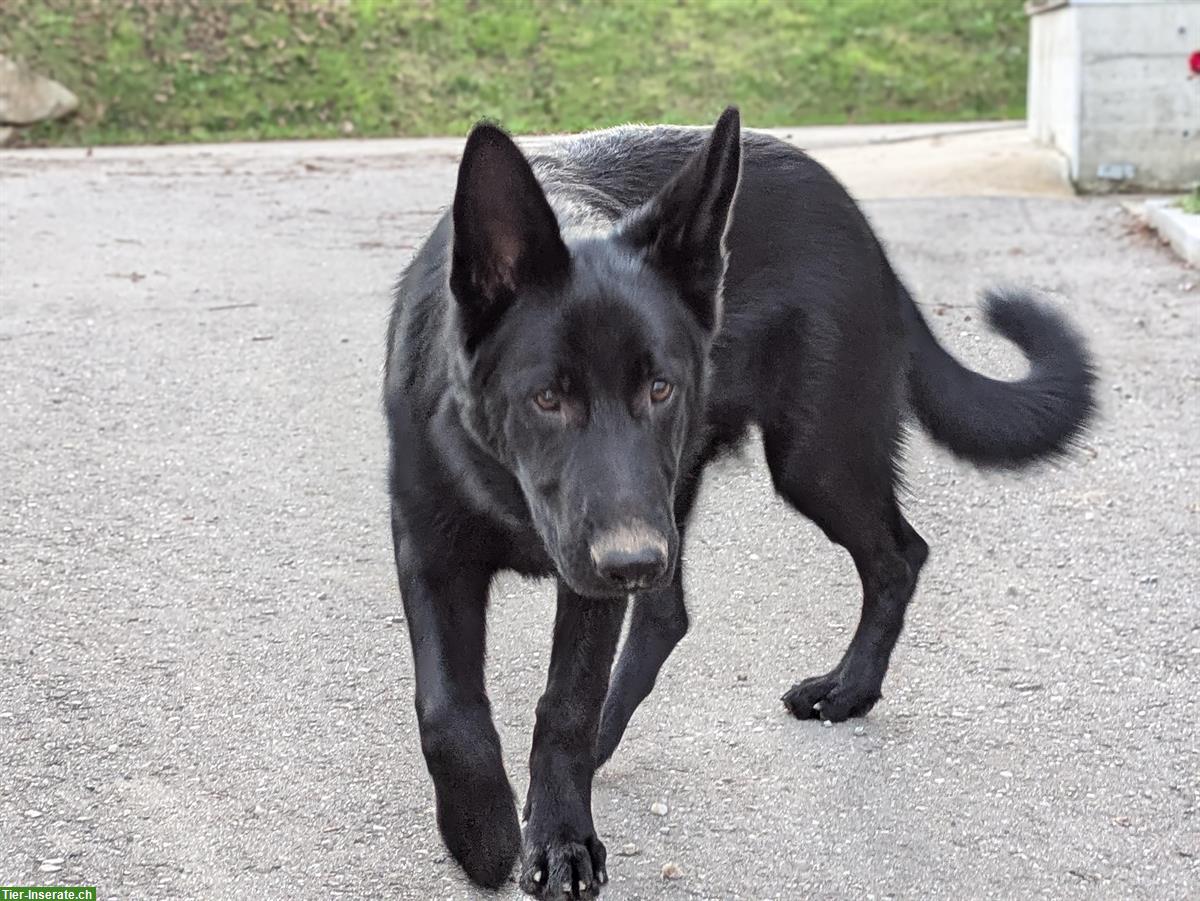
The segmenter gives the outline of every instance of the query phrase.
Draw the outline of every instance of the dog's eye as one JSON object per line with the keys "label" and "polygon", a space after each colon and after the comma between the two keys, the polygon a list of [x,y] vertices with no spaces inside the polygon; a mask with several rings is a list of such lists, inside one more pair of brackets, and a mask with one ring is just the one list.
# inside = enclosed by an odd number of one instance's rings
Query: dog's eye
{"label": "dog's eye", "polygon": [[673,385],[669,382],[663,379],[655,379],[651,385],[650,394],[652,402],[659,403],[664,402],[670,398],[673,392]]}
{"label": "dog's eye", "polygon": [[534,403],[542,410],[548,412],[554,412],[559,410],[561,405],[561,399],[558,393],[552,388],[544,388],[534,396]]}

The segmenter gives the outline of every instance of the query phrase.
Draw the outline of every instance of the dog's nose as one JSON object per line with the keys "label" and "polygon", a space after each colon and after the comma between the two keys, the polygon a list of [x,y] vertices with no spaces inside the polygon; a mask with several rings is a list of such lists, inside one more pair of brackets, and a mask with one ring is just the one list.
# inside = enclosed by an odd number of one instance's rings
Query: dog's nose
{"label": "dog's nose", "polygon": [[605,580],[622,589],[629,590],[649,586],[663,576],[667,567],[668,546],[664,537],[658,532],[639,523],[636,527],[625,527],[603,533],[591,544],[591,556],[598,572]]}
{"label": "dog's nose", "polygon": [[662,576],[666,568],[666,558],[659,548],[648,545],[632,550],[617,550],[606,553],[597,562],[597,569],[604,578],[620,587],[630,589],[648,586]]}

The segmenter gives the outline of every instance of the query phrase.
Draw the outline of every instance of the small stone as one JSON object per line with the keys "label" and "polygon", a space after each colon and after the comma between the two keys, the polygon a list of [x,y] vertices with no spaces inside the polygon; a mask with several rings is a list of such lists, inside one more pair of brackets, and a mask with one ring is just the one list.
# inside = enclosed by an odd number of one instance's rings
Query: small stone
{"label": "small stone", "polygon": [[666,880],[676,880],[682,878],[684,874],[680,866],[677,863],[671,862],[664,865],[662,869],[662,878]]}
{"label": "small stone", "polygon": [[107,752],[112,753],[116,753],[119,749],[119,744],[111,744],[106,748]]}
{"label": "small stone", "polygon": [[659,828],[659,833],[663,835],[670,835],[670,827],[665,826]]}
{"label": "small stone", "polygon": [[640,850],[636,844],[632,843],[625,843],[617,852],[619,856],[628,857],[639,855]]}
{"label": "small stone", "polygon": [[42,863],[39,868],[40,872],[47,873],[59,872],[62,868],[61,865],[49,863]]}
{"label": "small stone", "polygon": [[859,736],[865,735],[866,731],[865,727],[860,725],[854,728],[854,735]]}
{"label": "small stone", "polygon": [[650,809],[651,813],[657,816],[666,816],[669,810],[669,809],[666,803],[659,801],[657,801],[652,804]]}
{"label": "small stone", "polygon": [[826,728],[830,728],[834,725],[831,720],[826,719],[822,721],[822,726]]}
{"label": "small stone", "polygon": [[31,808],[24,811],[25,815],[30,818],[37,818],[42,816],[42,811],[35,809]]}
{"label": "small stone", "polygon": [[1044,684],[1039,682],[1015,682],[1010,684],[1014,691],[1023,692],[1036,692],[1044,689]]}
{"label": "small stone", "polygon": [[260,817],[266,814],[266,809],[259,804],[256,804],[252,810],[252,815],[256,817]]}
{"label": "small stone", "polygon": [[735,676],[737,682],[746,682],[748,678],[747,674],[743,673],[739,673]]}

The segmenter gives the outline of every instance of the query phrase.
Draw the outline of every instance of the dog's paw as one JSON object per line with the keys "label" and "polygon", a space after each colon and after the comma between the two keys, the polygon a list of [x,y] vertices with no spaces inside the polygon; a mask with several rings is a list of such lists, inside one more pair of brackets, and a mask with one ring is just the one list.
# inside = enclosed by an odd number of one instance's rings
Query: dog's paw
{"label": "dog's paw", "polygon": [[438,824],[447,847],[471,880],[486,888],[497,889],[508,880],[519,852],[521,838],[512,791],[504,774],[492,775],[478,774],[455,792],[439,792],[437,808]]}
{"label": "dog's paw", "polygon": [[867,714],[881,697],[878,684],[849,678],[838,669],[824,675],[806,679],[798,683],[782,696],[782,701],[793,716],[799,719],[818,719],[838,722]]}
{"label": "dog's paw", "polygon": [[519,885],[525,893],[541,899],[589,899],[597,897],[607,880],[605,847],[594,833],[579,840],[561,839],[540,840],[527,836]]}

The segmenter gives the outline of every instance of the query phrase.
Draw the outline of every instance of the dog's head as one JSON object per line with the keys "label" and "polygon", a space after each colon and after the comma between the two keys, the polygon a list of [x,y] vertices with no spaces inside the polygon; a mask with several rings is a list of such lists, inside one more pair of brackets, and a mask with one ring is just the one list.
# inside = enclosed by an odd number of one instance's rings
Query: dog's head
{"label": "dog's head", "polygon": [[722,114],[706,143],[654,197],[604,234],[566,239],[528,162],[506,133],[491,125],[479,125],[469,137],[460,169],[453,211],[454,235],[450,279],[461,346],[460,393],[468,427],[517,478],[537,529],[561,576],[573,590],[588,596],[613,596],[671,581],[679,545],[673,507],[676,483],[689,436],[703,424],[708,349],[719,326],[726,259],[724,239],[740,175],[740,125],[735,108]]}

